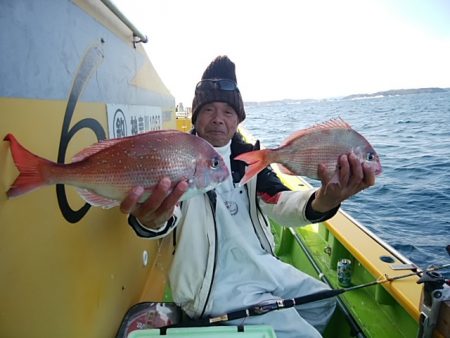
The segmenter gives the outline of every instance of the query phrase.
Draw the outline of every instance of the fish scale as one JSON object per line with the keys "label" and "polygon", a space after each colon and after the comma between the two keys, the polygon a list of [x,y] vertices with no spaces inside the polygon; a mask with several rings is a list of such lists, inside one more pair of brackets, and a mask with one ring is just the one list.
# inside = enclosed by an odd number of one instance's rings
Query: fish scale
{"label": "fish scale", "polygon": [[279,148],[258,150],[242,154],[235,158],[245,162],[249,165],[246,172],[240,183],[244,184],[266,167],[272,163],[279,163],[282,171],[288,174],[304,176],[314,179],[319,179],[318,174],[319,163],[325,166],[328,177],[336,176],[336,169],[339,157],[344,154],[354,153],[361,163],[367,163],[368,166],[372,167],[376,175],[380,174],[382,170],[380,160],[378,155],[368,141],[360,134],[351,128],[350,125],[341,119],[334,119],[305,129],[295,132],[286,139]]}
{"label": "fish scale", "polygon": [[172,183],[172,189],[180,180],[186,180],[189,184],[189,190],[180,198],[183,200],[212,189],[226,179],[229,174],[228,170],[222,158],[208,142],[197,136],[173,130],[149,132],[125,138],[102,141],[84,149],[75,156],[72,163],[60,164],[38,157],[20,145],[12,134],[8,134],[4,139],[10,142],[12,157],[20,173],[7,193],[8,197],[15,197],[46,185],[55,184],[67,184],[77,187],[81,196],[90,204],[107,208],[119,205],[131,189],[136,186],[141,186],[146,190],[146,198],[157,183],[164,177],[169,177]]}
{"label": "fish scale", "polygon": [[[303,175],[313,179],[318,179],[317,172],[317,164],[321,163],[326,166],[328,174],[332,174],[335,170],[339,155],[346,153],[352,150],[346,145],[353,142],[350,139],[352,133],[346,132],[349,130],[336,129],[328,131],[321,130],[316,133],[299,138],[286,145],[274,150],[274,162],[282,162],[285,167],[292,173],[299,172]],[[339,142],[340,137],[344,142]],[[346,137],[348,140],[344,141]]]}

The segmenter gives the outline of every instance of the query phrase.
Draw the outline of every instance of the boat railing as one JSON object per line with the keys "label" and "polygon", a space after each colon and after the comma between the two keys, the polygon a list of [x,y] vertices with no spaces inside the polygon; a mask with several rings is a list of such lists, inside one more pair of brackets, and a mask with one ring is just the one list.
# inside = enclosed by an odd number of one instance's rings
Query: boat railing
{"label": "boat railing", "polygon": [[133,32],[133,36],[138,38],[141,40],[137,40],[133,42],[135,43],[133,44],[142,42],[143,43],[147,43],[148,39],[146,35],[142,34],[133,24],[111,1],[107,0],[101,0],[102,3],[115,14],[117,18],[123,23]]}

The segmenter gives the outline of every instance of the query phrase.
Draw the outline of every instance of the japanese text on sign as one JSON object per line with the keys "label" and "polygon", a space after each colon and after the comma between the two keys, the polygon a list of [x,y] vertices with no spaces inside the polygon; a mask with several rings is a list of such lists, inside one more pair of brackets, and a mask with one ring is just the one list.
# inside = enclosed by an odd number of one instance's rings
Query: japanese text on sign
{"label": "japanese text on sign", "polygon": [[144,132],[158,130],[162,129],[162,112],[160,107],[129,105],[121,105],[111,104],[107,106],[109,138],[118,138],[128,136],[136,135]]}

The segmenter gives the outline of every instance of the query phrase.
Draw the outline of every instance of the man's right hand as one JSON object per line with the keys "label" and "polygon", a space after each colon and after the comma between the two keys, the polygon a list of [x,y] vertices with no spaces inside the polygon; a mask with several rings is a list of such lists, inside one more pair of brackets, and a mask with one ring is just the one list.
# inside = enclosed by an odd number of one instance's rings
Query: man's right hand
{"label": "man's right hand", "polygon": [[181,197],[188,189],[188,183],[185,181],[180,181],[171,192],[171,182],[169,178],[165,177],[160,180],[153,190],[153,191],[145,201],[139,204],[139,201],[144,192],[144,188],[139,186],[133,188],[121,203],[120,206],[121,213],[130,214],[136,217],[139,222],[146,227],[154,229],[158,229],[168,221],[172,217],[176,204]]}

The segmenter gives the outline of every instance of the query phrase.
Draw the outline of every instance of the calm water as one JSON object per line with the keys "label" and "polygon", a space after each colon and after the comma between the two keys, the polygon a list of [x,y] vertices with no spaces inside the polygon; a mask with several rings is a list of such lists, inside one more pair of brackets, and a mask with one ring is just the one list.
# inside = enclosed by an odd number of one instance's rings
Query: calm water
{"label": "calm water", "polygon": [[377,179],[376,185],[344,202],[342,208],[369,229],[415,263],[422,267],[432,264],[443,264],[450,263],[450,259],[446,252],[445,248],[450,242],[450,93],[419,94],[354,100],[334,100],[258,103],[250,103],[246,105],[247,118],[244,125],[248,129],[267,147],[275,147],[292,132],[332,118],[341,117],[367,138],[381,157],[383,172]]}

